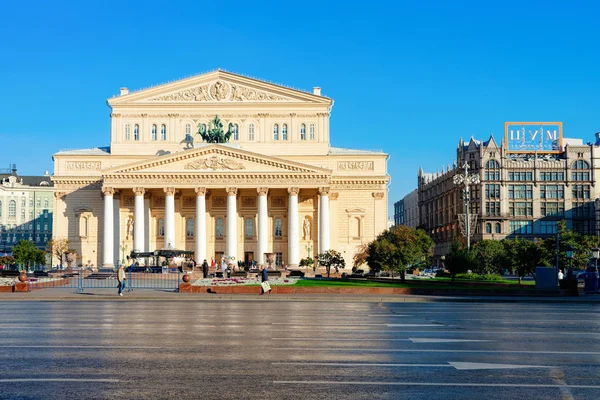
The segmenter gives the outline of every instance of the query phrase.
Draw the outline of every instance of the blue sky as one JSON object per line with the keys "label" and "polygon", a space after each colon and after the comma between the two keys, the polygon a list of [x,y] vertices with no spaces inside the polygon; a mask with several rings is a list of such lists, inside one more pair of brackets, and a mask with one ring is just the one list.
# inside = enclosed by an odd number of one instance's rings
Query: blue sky
{"label": "blue sky", "polygon": [[431,173],[454,160],[458,138],[502,136],[504,121],[563,121],[564,137],[577,137],[589,142],[600,128],[600,30],[598,26],[599,5],[593,1],[471,1],[453,1],[337,2],[310,1],[296,2],[101,1],[3,2],[0,6],[0,122],[0,168],[16,162],[20,174],[30,175],[53,169],[51,154],[61,149],[101,146],[109,143],[109,110],[104,101],[117,93],[121,86],[137,89],[220,68],[307,90],[321,85],[323,94],[336,100],[331,116],[331,145],[338,147],[385,150],[390,156],[388,169],[391,176],[390,205],[415,188],[419,165]]}

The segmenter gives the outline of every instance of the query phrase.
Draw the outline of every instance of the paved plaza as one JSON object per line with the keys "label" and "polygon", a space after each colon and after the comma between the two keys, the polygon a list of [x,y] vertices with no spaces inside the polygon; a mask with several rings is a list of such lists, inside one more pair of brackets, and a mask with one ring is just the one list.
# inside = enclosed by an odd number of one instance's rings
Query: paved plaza
{"label": "paved plaza", "polygon": [[439,302],[279,301],[198,300],[193,301],[4,301],[0,312],[1,358],[0,398],[173,399],[191,398],[238,399],[266,398],[271,399],[400,399],[594,399],[600,391],[600,331],[599,304]]}

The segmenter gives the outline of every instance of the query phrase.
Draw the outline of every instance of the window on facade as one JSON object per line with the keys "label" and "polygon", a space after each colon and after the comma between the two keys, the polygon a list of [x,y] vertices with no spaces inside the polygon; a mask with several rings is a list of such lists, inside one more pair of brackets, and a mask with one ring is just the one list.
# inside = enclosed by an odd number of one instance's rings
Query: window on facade
{"label": "window on facade", "polygon": [[186,237],[193,237],[194,235],[194,219],[192,218],[187,218],[186,221]]}
{"label": "window on facade", "polygon": [[540,198],[545,199],[564,199],[564,185],[540,185]]}
{"label": "window on facade", "polygon": [[491,223],[486,223],[485,226],[486,233],[491,234],[492,232],[492,227]]}
{"label": "window on facade", "polygon": [[89,222],[88,217],[84,216],[83,215],[80,219],[80,231],[79,236],[83,237],[87,237],[88,236]]}
{"label": "window on facade", "polygon": [[306,126],[305,124],[301,124],[300,127],[300,140],[306,140]]}
{"label": "window on facade", "polygon": [[164,237],[164,220],[163,218],[159,218],[157,221],[157,236],[162,237]]}
{"label": "window on facade", "polygon": [[485,211],[487,216],[500,216],[500,202],[497,202],[494,201],[490,202],[486,202],[486,211]]}
{"label": "window on facade", "polygon": [[287,124],[283,124],[282,127],[282,140],[288,140],[288,128]]}
{"label": "window on facade", "polygon": [[36,224],[36,230],[38,230],[39,232],[41,225],[38,221]]}
{"label": "window on facade", "polygon": [[533,202],[509,202],[509,212],[510,216],[515,216],[519,217],[526,216],[533,216]]}
{"label": "window on facade", "polygon": [[538,233],[545,234],[556,234],[557,232],[557,221],[540,221],[540,232]]}
{"label": "window on facade", "polygon": [[485,179],[486,180],[500,180],[500,164],[495,160],[489,160],[486,162]]}
{"label": "window on facade", "polygon": [[584,235],[588,235],[592,233],[594,228],[593,223],[593,221],[587,220],[583,221],[573,221],[572,224],[573,228],[573,232],[575,232]]}
{"label": "window on facade", "polygon": [[21,200],[21,207],[25,207],[26,205],[26,200],[27,199],[23,198]]}
{"label": "window on facade", "polygon": [[593,214],[593,203],[591,202],[580,202],[574,201],[576,202],[572,202],[572,213],[573,217],[591,217]]}
{"label": "window on facade", "polygon": [[34,204],[34,203],[33,199],[30,199],[29,202],[29,207],[32,208],[33,208]]}
{"label": "window on facade", "polygon": [[46,197],[44,200],[44,208],[48,208],[49,204],[49,201]]}
{"label": "window on facade", "polygon": [[508,180],[511,181],[532,181],[533,179],[533,173],[531,172],[509,172],[508,175]]}
{"label": "window on facade", "polygon": [[250,141],[254,141],[255,139],[255,125],[252,123],[251,123],[248,128],[248,140]]}
{"label": "window on facade", "polygon": [[589,199],[590,197],[590,186],[588,185],[572,185],[572,198],[575,199]]}
{"label": "window on facade", "polygon": [[360,238],[361,236],[361,222],[360,217],[352,217],[350,221],[351,226],[350,227],[350,236],[353,238]]}
{"label": "window on facade", "polygon": [[510,232],[513,234],[531,234],[532,232],[532,221],[510,221]]}
{"label": "window on facade", "polygon": [[275,140],[279,140],[279,125],[277,124],[275,124],[273,128],[273,139]]}
{"label": "window on facade", "polygon": [[134,139],[135,141],[139,141],[140,139],[139,129],[139,125],[137,124],[135,124],[134,127]]}
{"label": "window on facade", "polygon": [[589,165],[586,161],[580,160],[576,160],[572,165],[572,169],[589,169]]}
{"label": "window on facade", "polygon": [[221,218],[217,218],[215,224],[215,236],[218,238],[223,238],[224,234],[223,223],[223,219]]}
{"label": "window on facade", "polygon": [[485,187],[485,197],[489,199],[500,199],[500,185],[498,184],[486,184]]}
{"label": "window on facade", "polygon": [[274,236],[277,237],[282,237],[282,221],[280,218],[276,218],[275,221],[275,225]]}
{"label": "window on facade", "polygon": [[589,181],[590,175],[590,173],[588,172],[572,172],[572,180],[575,181]]}
{"label": "window on facade", "polygon": [[167,137],[167,129],[165,124],[162,124],[161,127],[161,139],[162,141],[166,141]]}
{"label": "window on facade", "polygon": [[28,228],[31,232],[33,229],[33,224],[31,221],[28,225]]}
{"label": "window on facade", "polygon": [[48,223],[44,223],[44,231],[48,231]]}
{"label": "window on facade", "polygon": [[501,234],[501,225],[500,223],[496,223],[495,226],[495,233],[499,234],[500,232]]}
{"label": "window on facade", "polygon": [[540,180],[543,181],[564,181],[564,173],[562,172],[541,172],[540,175]]}
{"label": "window on facade", "polygon": [[564,203],[562,202],[541,202],[540,205],[541,215],[544,216],[563,216],[564,214]]}
{"label": "window on facade", "polygon": [[36,201],[36,207],[39,208],[41,207],[41,201],[39,197]]}
{"label": "window on facade", "polygon": [[8,217],[16,217],[16,201],[12,200],[9,201],[8,213]]}
{"label": "window on facade", "polygon": [[531,199],[532,197],[532,186],[530,185],[508,185],[509,195],[508,197],[511,199]]}
{"label": "window on facade", "polygon": [[315,138],[315,124],[310,124],[309,131],[309,140],[314,140]]}
{"label": "window on facade", "polygon": [[247,238],[251,238],[253,235],[253,221],[251,218],[247,218],[246,220],[245,218],[245,237]]}
{"label": "window on facade", "polygon": [[131,128],[130,124],[126,124],[125,127],[125,140],[127,141],[131,140]]}
{"label": "window on facade", "polygon": [[191,135],[191,123],[190,125],[189,123],[185,125],[185,134],[187,135]]}
{"label": "window on facade", "polygon": [[276,266],[283,266],[283,256],[281,252],[277,252],[276,254],[275,261]]}
{"label": "window on facade", "polygon": [[239,125],[237,124],[233,124],[233,140],[239,141]]}
{"label": "window on facade", "polygon": [[151,128],[151,140],[156,141],[157,139],[157,125],[155,124],[153,124]]}

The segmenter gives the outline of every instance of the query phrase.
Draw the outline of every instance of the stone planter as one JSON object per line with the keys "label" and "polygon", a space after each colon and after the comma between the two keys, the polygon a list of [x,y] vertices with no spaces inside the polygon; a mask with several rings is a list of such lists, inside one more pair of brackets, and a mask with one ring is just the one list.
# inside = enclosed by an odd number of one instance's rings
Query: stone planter
{"label": "stone planter", "polygon": [[18,277],[18,280],[21,282],[26,282],[28,278],[27,279],[27,275],[25,271],[26,270],[23,270]]}

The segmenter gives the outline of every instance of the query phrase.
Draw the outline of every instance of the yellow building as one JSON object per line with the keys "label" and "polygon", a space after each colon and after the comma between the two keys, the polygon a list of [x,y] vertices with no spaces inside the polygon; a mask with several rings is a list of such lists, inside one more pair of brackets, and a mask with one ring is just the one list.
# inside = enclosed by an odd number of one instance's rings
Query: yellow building
{"label": "yellow building", "polygon": [[[301,258],[331,249],[339,251],[350,264],[359,244],[370,242],[387,226],[387,153],[330,147],[329,116],[334,100],[321,95],[318,86],[309,93],[223,71],[216,71],[134,92],[122,87],[120,95],[107,100],[111,111],[111,147],[57,152],[54,156],[55,169],[54,238],[67,238],[82,259],[96,265],[112,266],[131,250],[148,251],[165,248],[195,251],[196,260],[234,256],[236,260],[264,262],[264,254],[274,252],[279,265],[297,266]],[[224,132],[231,126],[232,136],[227,144],[204,143],[196,132],[208,129],[216,114],[222,120]]]}

